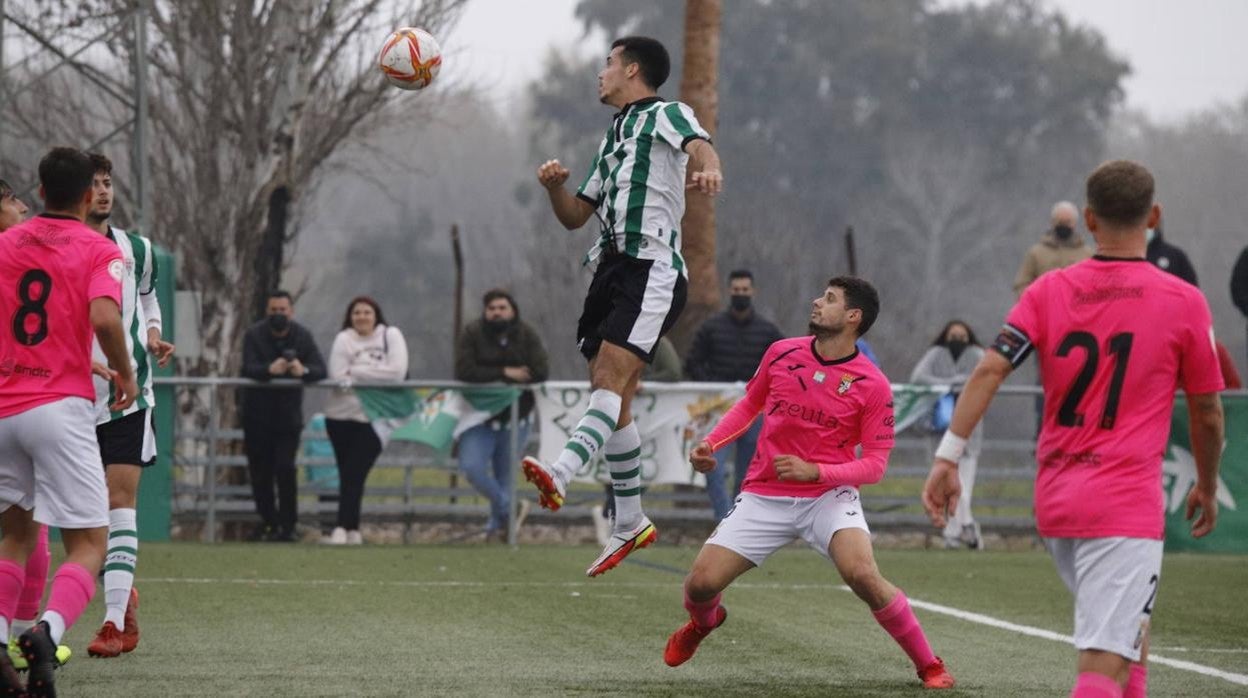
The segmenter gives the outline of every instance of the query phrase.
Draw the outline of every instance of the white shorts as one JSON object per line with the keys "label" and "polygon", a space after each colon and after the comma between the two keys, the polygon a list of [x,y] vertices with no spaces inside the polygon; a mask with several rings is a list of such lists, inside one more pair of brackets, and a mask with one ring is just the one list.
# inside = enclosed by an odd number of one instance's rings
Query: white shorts
{"label": "white shorts", "polygon": [[1110,537],[1084,539],[1062,538],[1045,538],[1044,542],[1054,560],[1060,577],[1075,596],[1075,647],[1080,650],[1094,649],[1113,653],[1137,662],[1157,593],[1163,553],[1163,541],[1143,538]]}
{"label": "white shorts", "polygon": [[46,404],[0,420],[0,512],[14,505],[26,510],[34,509],[34,519],[40,523],[67,529],[108,527],[108,494],[95,430],[94,405],[89,399],[70,397]]}
{"label": "white shorts", "polygon": [[857,488],[843,485],[816,498],[765,496],[744,492],[738,496],[733,507],[712,533],[706,542],[734,551],[759,566],[775,551],[797,539],[802,539],[822,555],[830,559],[828,549],[835,531],[847,528],[856,528],[869,532]]}

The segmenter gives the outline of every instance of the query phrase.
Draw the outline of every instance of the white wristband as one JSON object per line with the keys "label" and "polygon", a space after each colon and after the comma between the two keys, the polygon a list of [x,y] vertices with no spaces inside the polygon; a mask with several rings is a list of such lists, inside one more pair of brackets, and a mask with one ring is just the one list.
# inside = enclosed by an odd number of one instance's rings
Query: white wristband
{"label": "white wristband", "polygon": [[950,430],[947,429],[935,453],[935,457],[939,459],[947,460],[957,465],[965,451],[968,439],[957,436]]}

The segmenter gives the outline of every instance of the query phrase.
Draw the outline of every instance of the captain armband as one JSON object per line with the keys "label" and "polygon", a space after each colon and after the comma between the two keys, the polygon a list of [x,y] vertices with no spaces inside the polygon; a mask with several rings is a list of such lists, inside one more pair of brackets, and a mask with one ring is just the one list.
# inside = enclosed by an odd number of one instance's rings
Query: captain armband
{"label": "captain armband", "polygon": [[1009,324],[1005,324],[992,344],[992,348],[1007,359],[1013,368],[1017,368],[1023,363],[1033,350],[1034,346],[1025,332]]}

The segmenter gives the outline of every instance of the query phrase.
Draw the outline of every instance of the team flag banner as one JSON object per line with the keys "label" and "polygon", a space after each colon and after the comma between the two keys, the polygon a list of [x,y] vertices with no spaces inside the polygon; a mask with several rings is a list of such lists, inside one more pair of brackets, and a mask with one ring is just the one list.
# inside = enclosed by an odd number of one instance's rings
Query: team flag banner
{"label": "team flag banner", "polygon": [[[705,487],[705,478],[689,466],[688,454],[712,429],[726,411],[744,395],[744,384],[676,384],[656,391],[641,390],[632,403],[633,416],[641,435],[641,477],[644,484],[689,484]],[[585,382],[569,381],[550,381],[536,390],[540,427],[539,458],[546,463],[554,462],[588,406],[591,390]],[[898,432],[910,426],[925,426],[937,401],[949,390],[947,386],[893,387]],[[577,473],[577,481],[609,483],[610,473],[600,453]]]}
{"label": "team flag banner", "polygon": [[1225,444],[1221,461],[1217,495],[1219,514],[1214,532],[1200,539],[1194,539],[1190,534],[1191,523],[1185,520],[1186,498],[1196,482],[1197,472],[1191,449],[1188,411],[1185,399],[1178,399],[1173,413],[1170,439],[1163,467],[1163,483],[1166,507],[1166,550],[1177,550],[1231,553],[1248,553],[1248,436],[1248,396],[1223,396],[1225,416]]}
{"label": "team flag banner", "polygon": [[446,450],[463,432],[485,422],[517,400],[522,391],[517,388],[487,388],[458,390],[446,389],[413,389],[361,388],[356,391],[364,411],[371,421],[383,446],[391,440],[397,440],[423,443],[439,450]]}
{"label": "team flag banner", "polygon": [[[632,400],[633,417],[641,436],[641,476],[643,484],[691,484],[705,487],[705,478],[690,467],[687,454],[711,430],[722,414],[744,394],[744,386],[729,384],[701,384],[696,386],[650,391],[643,389]],[[540,416],[540,443],[539,458],[546,463],[554,462],[588,407],[591,390],[584,381],[549,381],[536,390],[538,412]],[[575,479],[584,482],[610,483],[610,474],[601,452],[578,472]]]}

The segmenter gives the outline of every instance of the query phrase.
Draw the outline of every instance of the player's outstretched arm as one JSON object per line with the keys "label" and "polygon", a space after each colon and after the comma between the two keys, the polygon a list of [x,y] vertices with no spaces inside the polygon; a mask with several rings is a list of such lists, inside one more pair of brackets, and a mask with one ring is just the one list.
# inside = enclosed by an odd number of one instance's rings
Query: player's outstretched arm
{"label": "player's outstretched arm", "polygon": [[966,440],[983,417],[992,399],[1013,368],[1009,360],[996,351],[988,351],[977,365],[958,399],[950,425],[936,455],[922,494],[923,505],[933,524],[940,529],[945,525],[946,515],[955,509],[961,494],[961,486],[957,470],[957,462],[965,446]]}
{"label": "player's outstretched arm", "polygon": [[89,308],[90,320],[100,345],[112,369],[116,374],[115,380],[118,390],[112,409],[119,411],[128,408],[138,396],[138,388],[130,362],[129,353],[126,346],[125,331],[122,326],[119,305],[110,298],[101,297],[91,300]]}
{"label": "player's outstretched arm", "polygon": [[719,156],[710,142],[700,139],[691,140],[686,146],[686,152],[690,155],[692,163],[689,187],[711,196],[717,195],[722,189],[723,179]]}
{"label": "player's outstretched arm", "polygon": [[584,225],[593,214],[595,208],[587,202],[573,195],[563,186],[570,174],[569,170],[561,165],[558,160],[550,160],[539,166],[537,174],[539,181],[546,190],[554,213],[562,225],[569,230],[577,229]]}
{"label": "player's outstretched arm", "polygon": [[1188,496],[1186,511],[1186,520],[1192,520],[1198,509],[1200,513],[1192,525],[1191,534],[1198,539],[1213,531],[1216,525],[1218,506],[1216,496],[1219,468],[1224,436],[1224,414],[1219,395],[1215,393],[1187,394],[1192,452],[1197,467],[1197,483]]}

